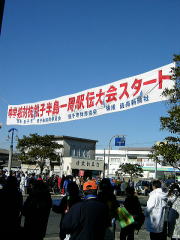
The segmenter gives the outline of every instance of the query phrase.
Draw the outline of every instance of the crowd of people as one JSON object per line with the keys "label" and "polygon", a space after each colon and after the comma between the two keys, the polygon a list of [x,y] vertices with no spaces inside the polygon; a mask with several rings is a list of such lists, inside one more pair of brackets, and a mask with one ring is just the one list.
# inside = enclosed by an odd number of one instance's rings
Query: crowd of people
{"label": "crowd of people", "polygon": [[[55,174],[51,176],[30,174],[20,172],[11,172],[8,176],[5,171],[0,171],[0,211],[1,215],[0,219],[0,233],[1,239],[14,239],[41,240],[45,237],[49,216],[51,210],[60,215],[60,225],[59,236],[60,240],[114,240],[116,224],[121,221],[123,216],[125,224],[121,229],[119,239],[122,240],[133,240],[135,231],[139,231],[143,225],[150,234],[150,240],[166,240],[168,237],[172,239],[180,239],[180,187],[178,183],[174,183],[167,188],[164,188],[159,180],[152,181],[152,188],[149,194],[146,208],[143,211],[132,181],[120,181],[121,191],[121,195],[124,195],[124,201],[122,207],[116,197],[117,184],[108,178],[87,178],[86,180],[82,177],[64,176],[61,178]],[[52,194],[61,193],[61,199],[57,204],[53,204]],[[129,215],[119,215],[119,211],[123,207]],[[133,222],[128,222],[128,216],[133,217]],[[22,216],[24,216],[24,220],[22,224]],[[24,193],[26,197],[23,199]]]}

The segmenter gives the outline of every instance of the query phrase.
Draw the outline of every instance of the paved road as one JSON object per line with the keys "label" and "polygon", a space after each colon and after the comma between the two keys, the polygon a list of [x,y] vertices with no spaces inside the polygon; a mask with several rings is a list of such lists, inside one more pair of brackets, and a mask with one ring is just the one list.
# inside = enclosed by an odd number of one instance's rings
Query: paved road
{"label": "paved road", "polygon": [[[58,235],[59,230],[59,226],[60,216],[57,214],[51,213],[49,220],[47,231],[47,232],[45,240],[59,240]],[[149,240],[149,235],[145,229],[144,230],[144,226],[139,232],[138,234],[139,235],[135,234],[135,240]],[[115,239],[118,240],[119,240],[120,236],[120,229],[118,223],[116,223],[117,228],[116,229]]]}

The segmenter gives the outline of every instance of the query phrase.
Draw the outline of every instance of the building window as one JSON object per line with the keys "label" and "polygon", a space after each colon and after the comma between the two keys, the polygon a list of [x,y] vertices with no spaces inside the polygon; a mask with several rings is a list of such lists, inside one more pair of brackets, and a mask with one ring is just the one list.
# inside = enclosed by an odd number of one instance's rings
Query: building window
{"label": "building window", "polygon": [[101,160],[101,161],[105,159],[102,157],[95,157],[96,160]]}
{"label": "building window", "polygon": [[75,156],[78,157],[79,155],[79,149],[77,148],[75,148]]}
{"label": "building window", "polygon": [[85,148],[83,152],[83,157],[86,158],[87,156],[87,149]]}
{"label": "building window", "polygon": [[84,150],[82,149],[80,149],[80,157],[82,157],[83,159],[84,155]]}
{"label": "building window", "polygon": [[110,163],[113,164],[120,164],[121,162],[121,158],[110,158]]}
{"label": "building window", "polygon": [[75,149],[76,148],[72,147],[70,149],[70,156],[74,157],[76,152],[75,153]]}
{"label": "building window", "polygon": [[90,150],[87,150],[87,158],[91,159],[90,158]]}

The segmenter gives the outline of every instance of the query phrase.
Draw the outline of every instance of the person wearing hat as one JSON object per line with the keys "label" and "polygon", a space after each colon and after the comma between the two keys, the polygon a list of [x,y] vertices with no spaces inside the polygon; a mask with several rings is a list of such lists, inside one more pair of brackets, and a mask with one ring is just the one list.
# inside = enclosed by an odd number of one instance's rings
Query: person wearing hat
{"label": "person wearing hat", "polygon": [[63,231],[64,231],[68,234],[70,234],[70,240],[76,240],[74,239],[85,240],[104,240],[105,232],[108,225],[108,209],[106,205],[98,200],[97,197],[97,185],[94,181],[90,180],[86,182],[85,182],[83,186],[84,196],[85,194],[84,200],[81,202],[74,204],[70,209],[65,215],[63,219],[62,226]]}

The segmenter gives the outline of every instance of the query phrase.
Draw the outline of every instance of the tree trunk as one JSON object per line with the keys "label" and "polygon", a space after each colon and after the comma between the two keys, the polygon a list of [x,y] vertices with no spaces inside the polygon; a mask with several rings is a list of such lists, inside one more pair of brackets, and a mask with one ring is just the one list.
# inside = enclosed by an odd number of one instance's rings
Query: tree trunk
{"label": "tree trunk", "polygon": [[131,175],[130,174],[131,183],[133,179],[133,177],[132,176],[134,175]]}
{"label": "tree trunk", "polygon": [[43,160],[41,160],[39,164],[40,170],[40,174],[42,174],[44,167],[45,164]]}

